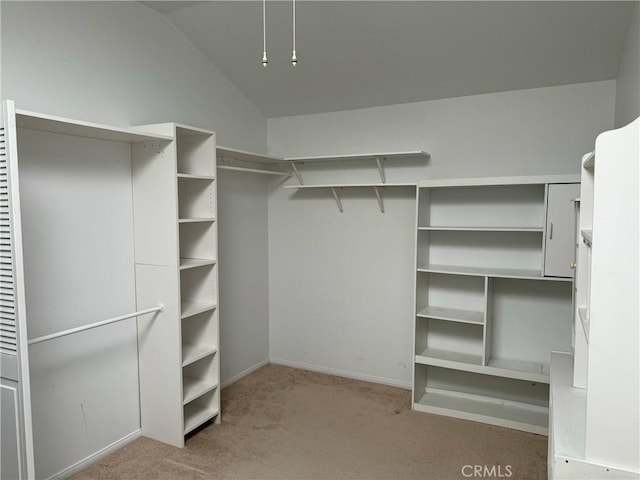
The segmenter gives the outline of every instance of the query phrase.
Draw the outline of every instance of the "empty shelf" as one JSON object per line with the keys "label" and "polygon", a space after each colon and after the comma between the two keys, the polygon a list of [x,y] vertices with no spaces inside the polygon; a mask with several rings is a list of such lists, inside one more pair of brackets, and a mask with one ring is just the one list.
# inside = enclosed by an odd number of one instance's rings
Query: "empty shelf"
{"label": "empty shelf", "polygon": [[180,270],[199,267],[201,266],[212,265],[216,264],[216,260],[211,259],[191,258],[186,258],[182,257],[184,258],[180,258]]}
{"label": "empty shelf", "polygon": [[482,232],[523,232],[527,233],[530,232],[537,233],[535,232],[543,233],[543,227],[513,227],[475,226],[473,227],[469,226],[421,226],[418,230],[431,231],[459,231]]}
{"label": "empty shelf", "polygon": [[178,172],[177,177],[181,179],[190,179],[197,180],[212,181],[216,180],[214,176],[190,174],[180,173],[179,173]]}
{"label": "empty shelf", "polygon": [[218,386],[217,382],[204,380],[185,376],[183,379],[183,404],[186,404],[192,401],[206,393],[214,389]]}
{"label": "empty shelf", "polygon": [[425,393],[414,405],[415,410],[432,413],[445,415],[517,429],[539,434],[546,435],[548,430],[548,408],[522,403],[507,403],[497,399],[491,399],[487,397],[461,396],[444,391],[431,391]]}
{"label": "empty shelf", "polygon": [[432,306],[428,306],[417,313],[417,317],[422,317],[450,321],[483,325],[484,323],[484,313],[482,312]]}
{"label": "empty shelf", "polygon": [[197,218],[183,218],[179,219],[179,223],[190,223],[209,222],[214,222],[216,218],[210,217],[199,217]]}
{"label": "empty shelf", "polygon": [[[415,357],[415,362],[421,364],[437,366],[445,368],[451,368],[465,371],[470,370],[473,365],[478,366],[482,366],[482,356],[464,353],[427,348]],[[476,369],[471,370],[476,371]]]}
{"label": "empty shelf", "polygon": [[211,346],[207,345],[197,344],[193,344],[183,343],[182,346],[182,366],[184,367],[210,355],[214,355],[217,351],[216,347]]}
{"label": "empty shelf", "polygon": [[543,277],[540,270],[509,269],[497,268],[488,268],[429,264],[418,267],[417,271],[424,272],[450,274],[474,276],[483,276],[499,278],[530,279],[535,280],[558,281],[572,281],[572,278],[556,277]]}
{"label": "empty shelf", "polygon": [[490,359],[488,365],[482,365],[482,356],[470,354],[428,348],[414,357],[417,364],[423,364],[492,376],[549,384],[549,365],[534,362],[516,361],[500,359]]}
{"label": "empty shelf", "polygon": [[171,141],[174,137],[137,131],[131,129],[114,127],[49,115],[16,109],[16,123],[18,128],[22,128],[61,134],[95,139],[130,143],[157,140],[164,140]]}
{"label": "empty shelf", "polygon": [[216,155],[220,160],[227,159],[261,164],[274,165],[280,165],[286,163],[284,158],[266,155],[263,155],[241,150],[225,147],[218,145],[216,149]]}
{"label": "empty shelf", "polygon": [[495,358],[490,358],[486,367],[487,372],[493,375],[547,384],[550,382],[549,368],[549,364],[537,362]]}
{"label": "empty shelf", "polygon": [[333,155],[325,156],[292,157],[287,157],[285,160],[289,162],[304,162],[315,161],[320,162],[350,160],[373,160],[379,158],[391,159],[416,158],[428,159],[431,155],[429,153],[422,151],[405,151],[401,152],[390,152],[382,153],[360,154]]}
{"label": "empty shelf", "polygon": [[184,319],[197,314],[217,308],[217,305],[214,303],[194,302],[188,301],[183,301],[181,307],[181,318]]}
{"label": "empty shelf", "polygon": [[287,185],[283,187],[286,189],[295,189],[299,190],[310,189],[341,188],[369,188],[376,187],[374,188],[395,187],[414,187],[417,185],[413,183],[356,183],[354,184],[329,184],[307,185]]}
{"label": "empty shelf", "polygon": [[184,406],[184,433],[185,435],[204,423],[218,415],[218,409],[201,405],[196,402],[192,402]]}

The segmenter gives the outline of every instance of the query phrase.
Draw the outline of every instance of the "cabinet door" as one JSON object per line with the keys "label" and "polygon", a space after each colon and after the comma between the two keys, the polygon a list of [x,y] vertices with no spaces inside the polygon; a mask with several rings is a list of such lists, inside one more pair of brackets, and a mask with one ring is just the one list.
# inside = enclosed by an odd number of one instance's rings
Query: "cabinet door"
{"label": "cabinet door", "polygon": [[573,200],[579,196],[579,184],[550,184],[548,188],[545,239],[544,276],[572,277],[574,272],[570,265],[575,261],[575,251],[574,247],[575,239],[575,212]]}

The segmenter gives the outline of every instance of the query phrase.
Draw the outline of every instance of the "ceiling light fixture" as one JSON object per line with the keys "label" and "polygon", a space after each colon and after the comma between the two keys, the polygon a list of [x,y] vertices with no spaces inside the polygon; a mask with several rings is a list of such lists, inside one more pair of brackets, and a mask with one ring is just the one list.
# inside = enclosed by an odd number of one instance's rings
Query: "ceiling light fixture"
{"label": "ceiling light fixture", "polygon": [[268,62],[266,50],[266,0],[263,0],[263,49],[262,66],[267,68]]}
{"label": "ceiling light fixture", "polygon": [[[296,48],[296,0],[292,0],[292,52],[291,63],[293,67],[297,66],[298,61],[297,57]],[[266,0],[262,0],[263,40],[263,45],[262,66],[267,68],[268,64],[266,42]]]}
{"label": "ceiling light fixture", "polygon": [[293,22],[292,29],[293,33],[292,48],[292,55],[291,62],[294,67],[297,65],[296,46],[296,0],[292,0],[293,18]]}

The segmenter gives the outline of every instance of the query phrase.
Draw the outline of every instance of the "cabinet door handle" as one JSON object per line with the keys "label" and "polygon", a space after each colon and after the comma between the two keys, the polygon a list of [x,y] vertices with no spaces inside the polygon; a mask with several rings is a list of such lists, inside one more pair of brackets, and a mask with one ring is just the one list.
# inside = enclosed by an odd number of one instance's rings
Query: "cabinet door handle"
{"label": "cabinet door handle", "polygon": [[551,240],[553,236],[553,222],[550,222],[549,235],[549,239]]}
{"label": "cabinet door handle", "polygon": [[570,262],[570,267],[571,269],[575,269],[576,267],[576,262]]}

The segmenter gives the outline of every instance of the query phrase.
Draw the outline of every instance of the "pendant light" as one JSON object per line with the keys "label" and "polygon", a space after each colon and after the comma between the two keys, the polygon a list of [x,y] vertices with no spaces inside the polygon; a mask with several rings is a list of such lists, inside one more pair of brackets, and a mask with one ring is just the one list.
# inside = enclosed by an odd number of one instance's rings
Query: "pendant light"
{"label": "pendant light", "polygon": [[[292,0],[292,53],[291,62],[292,66],[296,66],[298,62],[296,51],[296,0]],[[263,40],[263,45],[262,66],[267,68],[268,62],[266,44],[266,0],[262,0]]]}
{"label": "pendant light", "polygon": [[266,0],[263,0],[263,49],[262,66],[267,68],[268,62],[266,50]]}
{"label": "pendant light", "polygon": [[294,67],[297,65],[296,48],[296,0],[292,0],[293,18],[292,30],[293,34],[292,39],[292,54],[291,63]]}

